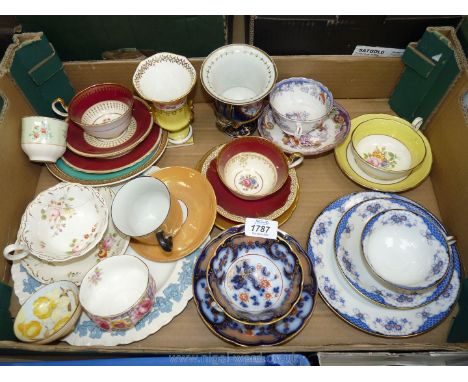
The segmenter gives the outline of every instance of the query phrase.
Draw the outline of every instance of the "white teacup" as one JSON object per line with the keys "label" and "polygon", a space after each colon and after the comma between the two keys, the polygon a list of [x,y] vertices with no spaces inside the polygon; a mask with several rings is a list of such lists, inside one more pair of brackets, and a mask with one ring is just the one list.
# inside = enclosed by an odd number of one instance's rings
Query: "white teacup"
{"label": "white teacup", "polygon": [[148,176],[143,176],[132,180],[123,186],[118,192],[113,201],[111,214],[115,226],[123,233],[145,244],[160,245],[163,250],[167,252],[172,252],[173,238],[179,231],[183,223],[183,212],[178,200],[174,198],[165,184],[161,180]]}
{"label": "white teacup", "polygon": [[39,116],[31,116],[22,118],[22,125],[21,146],[23,150],[28,156],[31,161],[40,162],[56,162],[64,153],[66,149],[66,143],[68,123],[59,119]]}
{"label": "white teacup", "polygon": [[366,261],[375,274],[394,287],[410,291],[426,289],[434,286],[442,280],[448,269],[450,262],[450,251],[448,246],[455,241],[453,237],[446,237],[442,231],[426,217],[407,210],[385,210],[368,221],[362,232],[362,250]]}

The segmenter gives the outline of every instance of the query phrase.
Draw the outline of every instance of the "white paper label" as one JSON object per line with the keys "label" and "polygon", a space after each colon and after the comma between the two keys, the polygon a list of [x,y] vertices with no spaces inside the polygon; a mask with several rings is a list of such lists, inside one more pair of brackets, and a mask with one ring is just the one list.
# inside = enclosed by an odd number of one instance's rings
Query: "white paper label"
{"label": "white paper label", "polygon": [[277,239],[278,223],[277,221],[271,220],[260,219],[252,218],[246,218],[245,225],[245,236],[273,239]]}
{"label": "white paper label", "polygon": [[401,57],[406,49],[389,48],[381,47],[374,47],[358,45],[355,49],[352,55],[355,56],[361,56],[394,57]]}

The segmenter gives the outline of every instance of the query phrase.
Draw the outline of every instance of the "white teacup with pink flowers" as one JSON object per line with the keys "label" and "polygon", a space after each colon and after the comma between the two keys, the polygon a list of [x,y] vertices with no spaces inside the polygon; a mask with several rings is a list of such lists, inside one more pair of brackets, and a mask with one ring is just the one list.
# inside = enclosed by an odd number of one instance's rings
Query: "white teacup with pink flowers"
{"label": "white teacup with pink flowers", "polygon": [[105,259],[99,263],[87,273],[82,282],[79,295],[80,303],[92,321],[103,330],[124,330],[132,328],[151,311],[156,291],[156,285],[145,263],[136,257],[129,255],[122,255]]}

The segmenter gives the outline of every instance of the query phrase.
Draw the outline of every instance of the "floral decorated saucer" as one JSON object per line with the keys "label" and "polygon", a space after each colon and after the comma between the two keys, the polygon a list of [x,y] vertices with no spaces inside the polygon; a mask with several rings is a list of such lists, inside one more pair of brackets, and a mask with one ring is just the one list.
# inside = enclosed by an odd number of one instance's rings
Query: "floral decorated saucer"
{"label": "floral decorated saucer", "polygon": [[[437,287],[421,291],[400,291],[388,286],[369,269],[361,252],[361,234],[367,222],[375,216],[385,211],[401,208],[408,211],[418,212],[417,208],[400,199],[392,198],[385,199],[381,198],[362,202],[349,209],[343,216],[338,224],[335,235],[334,244],[337,262],[344,276],[357,291],[365,297],[378,304],[388,307],[400,309],[413,309],[430,303],[440,296],[449,284],[453,273],[453,266],[450,265],[447,252],[447,261],[445,269],[442,273],[444,277]],[[425,213],[423,218],[436,228],[437,224],[434,219]]]}
{"label": "floral decorated saucer", "polygon": [[306,156],[313,155],[317,155],[331,150],[345,139],[350,129],[350,118],[348,113],[342,106],[335,103],[327,119],[321,125],[310,132],[302,135],[298,138],[285,132],[275,123],[271,108],[267,106],[258,120],[258,129],[261,136],[278,145],[284,152],[291,153],[298,152]]}
{"label": "floral decorated saucer", "polygon": [[231,235],[244,232],[244,225],[239,225],[226,230],[206,244],[196,263],[193,277],[194,299],[201,318],[212,332],[224,340],[240,346],[255,346],[278,345],[291,339],[299,333],[307,323],[311,316],[316,300],[316,280],[312,265],[299,244],[295,239],[279,230],[278,235],[289,243],[299,258],[304,271],[304,282],[301,297],[291,312],[286,318],[269,325],[246,325],[232,319],[221,310],[210,293],[206,273],[208,265],[219,243]]}
{"label": "floral decorated saucer", "polygon": [[[111,219],[109,219],[108,227],[102,239],[90,253],[77,259],[69,261],[57,263],[50,263],[29,255],[25,258],[21,260],[21,264],[28,272],[33,277],[38,281],[44,284],[49,284],[61,280],[67,280],[79,285],[85,274],[97,263],[103,259],[108,257],[120,255],[124,253],[128,246],[130,238],[117,231]],[[108,207],[110,209],[114,193],[111,189],[103,187],[98,190],[105,200]]]}
{"label": "floral decorated saucer", "polygon": [[454,270],[449,283],[440,296],[425,306],[409,310],[394,309],[377,305],[352,289],[337,264],[334,252],[334,233],[340,220],[349,209],[361,202],[377,198],[388,198],[397,199],[402,202],[400,209],[404,204],[407,209],[413,209],[420,214],[433,218],[442,231],[446,232],[441,223],[431,214],[421,206],[410,200],[396,195],[373,192],[361,192],[344,196],[327,206],[316,219],[311,230],[308,246],[308,253],[314,265],[314,269],[317,274],[318,285],[320,293],[323,299],[336,314],[346,322],[367,333],[379,336],[390,337],[406,337],[418,335],[427,332],[435,327],[448,317],[457,300],[461,283],[461,265],[456,247],[452,244],[451,248]]}

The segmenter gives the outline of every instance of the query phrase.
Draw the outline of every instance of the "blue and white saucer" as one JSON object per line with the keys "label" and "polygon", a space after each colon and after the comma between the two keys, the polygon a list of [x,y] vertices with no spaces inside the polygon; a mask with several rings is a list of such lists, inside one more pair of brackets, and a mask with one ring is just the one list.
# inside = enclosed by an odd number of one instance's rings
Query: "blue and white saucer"
{"label": "blue and white saucer", "polygon": [[395,309],[376,304],[352,288],[340,269],[337,263],[334,250],[334,236],[340,220],[351,208],[364,201],[372,199],[392,198],[390,202],[396,204],[395,200],[405,202],[398,205],[406,209],[413,208],[420,214],[432,217],[443,232],[447,233],[443,226],[435,217],[422,207],[408,199],[397,195],[375,192],[361,192],[344,196],[332,203],[323,210],[314,223],[310,234],[308,246],[308,253],[313,262],[318,284],[319,291],[323,299],[336,314],[350,324],[361,330],[374,335],[389,337],[403,337],[414,336],[429,331],[441,323],[449,315],[457,300],[461,283],[461,267],[458,253],[455,245],[451,245],[453,271],[447,286],[438,297],[426,305],[412,309]]}
{"label": "blue and white saucer", "polygon": [[281,344],[291,339],[301,331],[310,318],[316,301],[317,284],[315,275],[310,260],[296,240],[283,232],[278,231],[278,235],[290,244],[295,251],[301,263],[304,273],[304,282],[301,297],[289,315],[281,320],[267,325],[247,325],[234,320],[225,314],[219,307],[210,293],[207,278],[206,270],[217,246],[224,239],[234,234],[244,232],[244,225],[239,225],[226,230],[207,244],[198,258],[194,269],[193,288],[194,300],[201,317],[210,330],[224,340],[240,346],[260,346]]}
{"label": "blue and white saucer", "polygon": [[338,264],[345,277],[354,288],[364,296],[377,303],[387,307],[402,309],[411,309],[426,305],[439,297],[449,284],[453,273],[453,261],[451,261],[445,277],[436,287],[419,292],[399,292],[386,285],[370,270],[361,253],[361,234],[365,225],[370,219],[384,211],[395,209],[403,209],[418,213],[437,225],[436,221],[425,211],[411,203],[395,198],[381,198],[362,202],[349,209],[343,216],[338,224],[334,241],[335,253]]}

